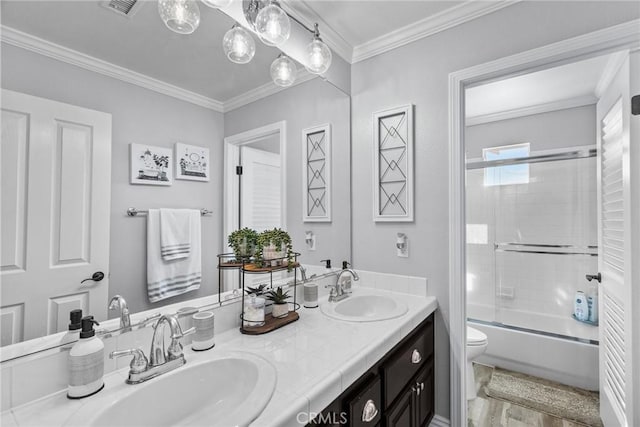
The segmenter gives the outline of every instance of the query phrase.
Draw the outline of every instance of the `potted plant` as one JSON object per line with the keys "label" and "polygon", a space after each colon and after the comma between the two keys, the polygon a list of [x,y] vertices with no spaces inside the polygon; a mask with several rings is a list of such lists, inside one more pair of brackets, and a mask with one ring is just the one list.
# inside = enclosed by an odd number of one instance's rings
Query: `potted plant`
{"label": "potted plant", "polygon": [[285,317],[289,314],[287,298],[290,298],[288,290],[283,292],[282,287],[277,287],[276,291],[270,290],[266,295],[267,299],[273,302],[272,311],[272,316],[275,318],[280,318]]}
{"label": "potted plant", "polygon": [[228,237],[228,245],[232,248],[237,261],[241,261],[243,258],[247,258],[253,256],[258,243],[258,233],[254,230],[246,227],[232,232]]}
{"label": "potted plant", "polygon": [[277,259],[286,257],[289,269],[293,264],[293,255],[291,239],[290,235],[285,231],[279,228],[275,228],[271,230],[265,230],[258,236],[257,245],[256,257],[259,263],[263,266],[271,266],[279,264],[282,261]]}
{"label": "potted plant", "polygon": [[250,296],[259,296],[263,294],[267,285],[266,284],[262,284],[255,287],[251,287],[249,285],[246,290],[246,293]]}

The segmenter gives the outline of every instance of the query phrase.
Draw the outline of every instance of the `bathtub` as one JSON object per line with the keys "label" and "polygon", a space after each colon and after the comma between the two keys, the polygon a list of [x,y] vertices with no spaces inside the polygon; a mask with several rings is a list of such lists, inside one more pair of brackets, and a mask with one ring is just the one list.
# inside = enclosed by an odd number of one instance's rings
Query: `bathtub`
{"label": "bathtub", "polygon": [[[537,325],[527,325],[526,318],[519,322],[517,320],[524,314],[515,310],[502,310],[500,314],[504,324],[474,319],[471,313],[477,310],[470,310],[468,324],[486,334],[488,338],[487,351],[477,359],[478,363],[499,367],[559,382],[565,384],[589,390],[599,390],[599,358],[597,338],[597,327],[580,324],[570,317],[556,317],[539,319]],[[554,330],[541,332],[538,325]]]}

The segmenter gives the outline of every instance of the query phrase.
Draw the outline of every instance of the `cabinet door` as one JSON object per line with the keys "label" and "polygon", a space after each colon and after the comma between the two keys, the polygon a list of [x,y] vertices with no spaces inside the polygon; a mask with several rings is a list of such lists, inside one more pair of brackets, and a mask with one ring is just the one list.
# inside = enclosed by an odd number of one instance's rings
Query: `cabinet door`
{"label": "cabinet door", "polygon": [[420,427],[427,426],[431,420],[434,414],[434,393],[433,362],[431,362],[420,372],[416,378],[415,388],[420,390],[418,394],[416,390],[416,413],[417,419],[416,425]]}
{"label": "cabinet door", "polygon": [[375,426],[381,419],[382,413],[381,381],[379,376],[375,376],[354,398],[347,403],[349,409],[350,419],[350,427],[360,427]]}
{"label": "cabinet door", "polygon": [[386,427],[410,427],[415,426],[415,407],[416,403],[415,398],[415,388],[410,384],[403,392],[394,407],[386,413]]}

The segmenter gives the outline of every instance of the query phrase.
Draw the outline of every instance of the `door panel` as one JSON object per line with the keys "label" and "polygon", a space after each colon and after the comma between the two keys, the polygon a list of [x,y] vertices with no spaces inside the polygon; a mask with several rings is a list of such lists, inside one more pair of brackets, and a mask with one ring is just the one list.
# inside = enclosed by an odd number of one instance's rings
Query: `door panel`
{"label": "door panel", "polygon": [[108,276],[100,282],[80,282],[97,271],[109,272],[109,237],[111,150],[111,115],[11,91],[2,90],[2,251],[2,317],[11,321],[11,327],[2,330],[2,345],[66,330],[69,309],[82,308],[85,314],[92,314],[98,319],[106,319],[108,298]]}
{"label": "door panel", "polygon": [[629,79],[629,62],[627,58],[597,103],[598,145],[599,160],[598,165],[598,227],[599,269],[603,279],[599,287],[600,317],[599,357],[600,361],[600,413],[605,426],[630,426],[633,419],[633,394],[631,378],[632,358],[631,308],[627,303],[632,300],[630,222],[630,185],[629,128],[630,106]]}
{"label": "door panel", "polygon": [[27,207],[26,203],[27,173],[27,163],[29,120],[28,114],[6,110],[3,109],[1,117],[2,125],[2,162],[1,166],[2,192],[1,196],[2,212],[1,233],[2,237],[1,256],[1,272],[24,272],[26,259],[26,225]]}

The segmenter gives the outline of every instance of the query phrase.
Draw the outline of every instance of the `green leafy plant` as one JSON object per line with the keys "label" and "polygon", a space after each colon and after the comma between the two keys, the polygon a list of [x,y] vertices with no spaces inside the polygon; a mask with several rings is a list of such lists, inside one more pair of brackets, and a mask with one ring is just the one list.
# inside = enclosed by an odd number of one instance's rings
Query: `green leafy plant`
{"label": "green leafy plant", "polygon": [[249,257],[253,255],[258,245],[258,233],[254,230],[246,227],[232,232],[228,237],[228,245],[232,248],[237,260],[241,260],[243,258]]}
{"label": "green leafy plant", "polygon": [[278,288],[274,291],[275,290],[270,290],[266,295],[266,299],[270,300],[271,301],[275,304],[283,304],[287,303],[286,299],[290,298],[289,291],[289,290],[283,292],[282,287],[276,287]]}
{"label": "green leafy plant", "polygon": [[248,295],[255,295],[256,297],[262,295],[267,285],[266,284],[262,284],[255,287],[247,287],[246,291]]}
{"label": "green leafy plant", "polygon": [[263,231],[258,237],[257,242],[256,258],[260,266],[264,266],[264,256],[263,252],[266,247],[273,245],[278,250],[285,252],[287,261],[287,265],[290,270],[293,265],[293,254],[291,236],[285,231],[278,228]]}

